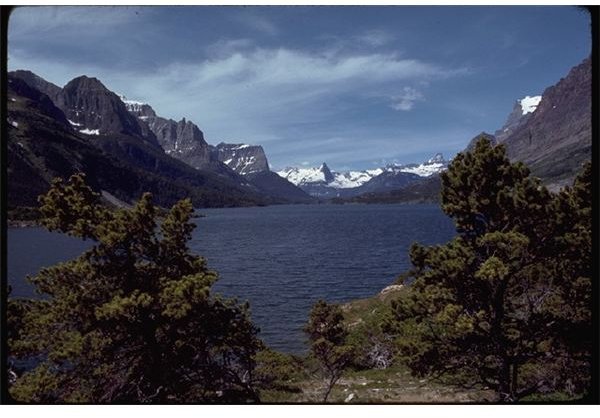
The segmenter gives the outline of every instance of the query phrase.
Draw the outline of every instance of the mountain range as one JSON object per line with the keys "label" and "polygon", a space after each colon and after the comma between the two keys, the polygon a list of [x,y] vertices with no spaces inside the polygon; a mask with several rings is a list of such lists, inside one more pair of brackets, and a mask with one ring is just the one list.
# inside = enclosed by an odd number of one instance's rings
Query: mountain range
{"label": "mountain range", "polygon": [[[110,90],[97,78],[82,76],[73,79],[62,88],[28,71],[20,70],[8,73],[8,176],[9,207],[36,206],[36,196],[46,191],[52,178],[56,176],[66,177],[77,171],[85,172],[92,187],[113,203],[128,204],[139,198],[144,191],[152,191],[158,204],[167,206],[184,197],[190,197],[196,207],[255,205],[286,203],[310,203],[319,200],[379,202],[436,200],[439,194],[439,173],[448,167],[449,162],[440,153],[422,163],[386,166],[368,170],[342,171],[331,170],[326,163],[314,168],[289,167],[277,172],[271,171],[263,146],[240,142],[208,144],[201,129],[192,121],[183,118],[177,121],[159,116],[149,104],[129,99]],[[570,71],[568,75],[539,95],[529,96],[516,101],[503,126],[491,134],[483,132],[475,137],[484,136],[494,143],[504,143],[510,160],[523,162],[554,191],[571,182],[583,162],[591,157],[591,62],[589,58]]]}
{"label": "mountain range", "polygon": [[[503,143],[510,161],[522,161],[530,168],[532,175],[539,177],[550,190],[557,191],[566,185],[571,184],[585,162],[591,160],[592,134],[591,123],[592,119],[591,80],[592,69],[590,58],[586,58],[583,62],[571,69],[568,74],[554,85],[546,88],[541,95],[528,96],[516,101],[503,126],[492,134],[483,132],[475,136],[469,143],[465,150],[472,149],[476,140],[483,136],[494,144]],[[366,193],[346,199],[336,199],[337,202],[386,203],[425,201],[438,201],[441,183],[436,173],[426,179],[416,181],[404,187],[389,191]]]}
{"label": "mountain range", "polygon": [[206,144],[201,131],[191,121],[176,122],[157,116],[149,105],[134,106],[107,88],[97,79],[84,76],[75,78],[61,88],[28,71],[16,71],[8,74],[8,144],[9,205],[13,207],[36,205],[36,196],[48,189],[52,177],[67,177],[76,171],[85,171],[93,187],[109,200],[127,204],[139,198],[144,191],[151,191],[159,205],[167,206],[182,198],[190,197],[196,207],[230,206],[309,202],[313,199],[295,186],[269,171],[259,176],[247,177],[231,168],[217,158],[217,153]]}
{"label": "mountain range", "polygon": [[314,197],[327,198],[351,197],[371,192],[382,192],[402,188],[413,182],[439,173],[447,168],[449,162],[445,160],[442,154],[438,153],[430,159],[420,164],[393,164],[371,170],[353,171],[331,171],[325,162],[319,168],[307,168],[289,167],[276,173],[285,178]]}

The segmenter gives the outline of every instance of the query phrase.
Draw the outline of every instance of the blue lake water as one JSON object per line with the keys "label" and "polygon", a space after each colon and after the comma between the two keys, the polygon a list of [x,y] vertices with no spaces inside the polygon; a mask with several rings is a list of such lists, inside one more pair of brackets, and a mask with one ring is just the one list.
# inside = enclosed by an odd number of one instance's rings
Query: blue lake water
{"label": "blue lake water", "polygon": [[[394,281],[398,275],[409,268],[408,250],[413,242],[431,245],[446,242],[456,234],[451,220],[445,216],[437,205],[416,204],[412,205],[300,205],[200,210],[206,217],[194,219],[197,225],[190,247],[207,258],[209,267],[219,272],[220,278],[213,291],[250,301],[252,319],[261,329],[261,337],[271,347],[284,352],[303,353],[306,349],[306,338],[302,331],[312,304],[320,298],[334,302],[342,302],[372,296]],[[33,290],[24,278],[28,274],[34,274],[42,267],[75,257],[92,244],[36,228],[9,229],[7,242],[8,282],[13,288],[12,297],[33,296]]]}

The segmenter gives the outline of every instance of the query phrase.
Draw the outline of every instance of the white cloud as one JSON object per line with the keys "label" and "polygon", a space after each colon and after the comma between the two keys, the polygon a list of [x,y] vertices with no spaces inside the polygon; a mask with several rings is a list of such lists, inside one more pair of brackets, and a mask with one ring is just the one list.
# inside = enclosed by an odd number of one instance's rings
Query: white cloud
{"label": "white cloud", "polygon": [[408,111],[412,110],[414,106],[416,101],[423,101],[424,97],[422,93],[411,87],[404,87],[402,93],[395,95],[391,97],[392,103],[390,106],[395,110]]}

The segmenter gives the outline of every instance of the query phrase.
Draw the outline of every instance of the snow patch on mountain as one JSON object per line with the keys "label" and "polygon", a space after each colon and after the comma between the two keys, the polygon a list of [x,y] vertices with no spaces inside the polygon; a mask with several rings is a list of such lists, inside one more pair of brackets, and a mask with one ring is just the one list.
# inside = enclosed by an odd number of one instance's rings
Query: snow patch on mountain
{"label": "snow patch on mountain", "polygon": [[268,162],[262,146],[246,144],[233,144],[221,143],[213,148],[217,159],[239,174],[245,175],[255,173],[269,171]]}
{"label": "snow patch on mountain", "polygon": [[80,130],[79,131],[79,132],[84,134],[91,135],[100,135],[100,133],[99,129],[86,129],[88,128]]}
{"label": "snow patch on mountain", "polygon": [[429,162],[430,161],[417,165],[411,165],[396,167],[392,167],[388,168],[388,172],[390,170],[408,173],[412,173],[418,175],[422,177],[429,177],[435,174],[437,174],[443,171],[447,168],[447,162]]}
{"label": "snow patch on mountain", "polygon": [[121,100],[126,106],[127,110],[130,112],[139,112],[142,110],[142,106],[144,106],[148,104],[146,103],[134,100],[130,100],[125,96],[121,94],[120,94],[118,95]]}
{"label": "snow patch on mountain", "polygon": [[239,173],[249,174],[255,172],[260,171],[260,170],[252,168],[252,165],[256,163],[256,158],[253,156],[241,156],[234,160],[233,159],[229,159],[223,162],[235,171]]}
{"label": "snow patch on mountain", "polygon": [[522,114],[525,115],[534,112],[542,99],[542,96],[527,96],[519,101],[522,109]]}

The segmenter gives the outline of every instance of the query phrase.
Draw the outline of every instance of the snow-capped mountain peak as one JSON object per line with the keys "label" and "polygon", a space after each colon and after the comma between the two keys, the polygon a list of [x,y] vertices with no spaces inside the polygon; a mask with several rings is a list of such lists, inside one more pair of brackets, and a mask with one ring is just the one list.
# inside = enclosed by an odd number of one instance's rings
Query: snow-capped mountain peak
{"label": "snow-capped mountain peak", "polygon": [[373,170],[354,171],[338,172],[334,172],[334,180],[328,184],[329,186],[340,189],[347,189],[352,188],[359,187],[367,182],[373,178],[379,175],[385,171],[381,167]]}
{"label": "snow-capped mountain peak", "polygon": [[278,171],[277,174],[286,179],[295,185],[302,187],[306,186],[311,187],[318,185],[336,189],[351,189],[360,187],[374,178],[386,173],[387,176],[391,175],[399,175],[403,173],[415,174],[421,177],[427,177],[440,172],[446,169],[448,163],[441,153],[437,153],[432,158],[421,164],[389,165],[385,167],[367,170],[359,170],[338,172],[330,170],[325,162],[319,167],[306,168],[294,167],[288,167],[283,170]]}
{"label": "snow-capped mountain peak", "polygon": [[320,172],[323,173],[324,182],[329,183],[333,181],[334,181],[335,177],[325,162],[323,162],[319,169]]}
{"label": "snow-capped mountain peak", "polygon": [[[317,168],[313,167],[309,168],[288,167],[283,170],[277,172],[277,174],[286,179],[292,183],[297,186],[305,184],[314,183],[327,183],[323,170],[323,165]],[[328,170],[327,166],[324,167]]]}

